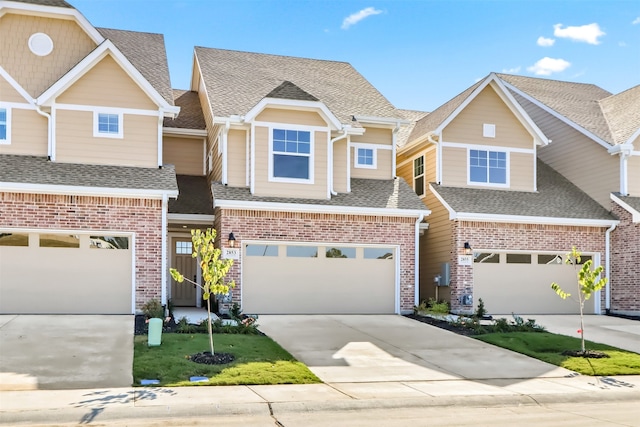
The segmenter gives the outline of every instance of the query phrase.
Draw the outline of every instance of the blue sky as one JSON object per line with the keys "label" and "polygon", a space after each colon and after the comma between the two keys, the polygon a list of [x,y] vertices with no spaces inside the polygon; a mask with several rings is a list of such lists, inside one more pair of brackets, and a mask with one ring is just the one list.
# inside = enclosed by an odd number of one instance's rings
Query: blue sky
{"label": "blue sky", "polygon": [[431,111],[492,71],[595,84],[615,94],[640,83],[640,0],[476,0],[331,1],[309,0],[276,1],[240,0],[69,0],[94,26],[160,33],[164,33],[173,88],[189,88],[194,45],[201,46],[349,62],[398,108]]}

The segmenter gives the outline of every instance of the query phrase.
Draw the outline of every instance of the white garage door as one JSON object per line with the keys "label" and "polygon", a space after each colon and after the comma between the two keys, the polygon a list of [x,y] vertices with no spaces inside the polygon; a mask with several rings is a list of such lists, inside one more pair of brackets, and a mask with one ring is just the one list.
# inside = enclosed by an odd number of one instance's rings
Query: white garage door
{"label": "white garage door", "polygon": [[379,314],[396,312],[396,275],[397,255],[395,247],[361,247],[343,244],[328,245],[267,244],[258,243],[243,245],[242,304],[245,313],[269,314]]}
{"label": "white garage door", "polygon": [[0,231],[0,313],[35,314],[132,314],[132,240],[131,236],[106,236],[100,232],[83,234],[53,233],[47,231],[23,233]]}
{"label": "white garage door", "polygon": [[[576,271],[573,266],[564,264],[564,254],[554,253],[531,253],[483,252],[474,254],[474,307],[477,307],[478,299],[482,298],[486,309],[491,314],[572,314],[579,313],[578,303],[571,299],[562,300],[551,288],[551,282],[557,282],[567,292],[577,296]],[[585,313],[594,313],[597,298],[592,298],[585,304]],[[592,257],[584,255],[581,259],[583,263]]]}

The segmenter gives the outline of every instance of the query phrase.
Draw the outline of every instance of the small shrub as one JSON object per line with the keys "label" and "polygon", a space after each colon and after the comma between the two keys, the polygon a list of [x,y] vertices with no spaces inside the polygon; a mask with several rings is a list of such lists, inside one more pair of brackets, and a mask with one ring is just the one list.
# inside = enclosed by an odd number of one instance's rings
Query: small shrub
{"label": "small shrub", "polygon": [[544,332],[545,328],[535,323],[535,319],[529,319],[528,318],[526,322],[522,317],[512,313],[513,319],[512,321],[502,318],[495,320],[491,328],[492,332],[504,333],[505,332]]}
{"label": "small shrub", "polygon": [[478,298],[478,305],[474,314],[474,317],[478,319],[483,319],[487,314],[482,298]]}
{"label": "small shrub", "polygon": [[242,318],[242,310],[239,304],[235,302],[234,302],[231,307],[229,313],[230,317],[235,320],[240,321]]}
{"label": "small shrub", "polygon": [[428,303],[430,312],[440,314],[448,314],[449,312],[449,306],[447,302],[443,301],[439,303],[433,298],[430,298]]}
{"label": "small shrub", "polygon": [[152,299],[143,305],[142,310],[146,317],[151,318],[159,318],[164,319],[165,315],[165,309],[162,305],[158,299]]}
{"label": "small shrub", "polygon": [[189,325],[187,318],[183,317],[178,320],[176,328],[176,333],[179,333],[192,334],[197,332],[198,328],[196,325],[190,324]]}

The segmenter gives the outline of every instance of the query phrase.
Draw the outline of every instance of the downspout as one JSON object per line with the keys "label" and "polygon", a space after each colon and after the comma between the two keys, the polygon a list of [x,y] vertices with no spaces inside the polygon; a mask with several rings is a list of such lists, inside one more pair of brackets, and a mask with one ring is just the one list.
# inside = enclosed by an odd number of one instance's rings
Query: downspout
{"label": "downspout", "polygon": [[334,196],[338,194],[334,189],[333,157],[334,149],[334,143],[339,140],[345,138],[347,135],[347,130],[343,129],[341,134],[334,138],[330,140],[329,147],[328,167],[329,175],[329,185],[330,195]]}
{"label": "downspout", "polygon": [[610,267],[611,263],[610,256],[610,240],[611,232],[617,227],[617,223],[614,223],[611,227],[606,230],[605,235],[605,267],[607,278],[608,278],[605,289],[605,312],[608,314],[610,310],[611,294],[611,274]]}
{"label": "downspout", "polygon": [[347,154],[346,159],[347,165],[346,163],[347,177],[347,193],[351,193],[351,143],[350,136],[348,136],[347,139]]}
{"label": "downspout", "polygon": [[227,161],[228,155],[227,150],[228,132],[230,128],[230,120],[226,120],[224,128],[222,134],[222,184],[227,186],[228,180],[228,172]]}
{"label": "downspout", "polygon": [[414,273],[415,277],[414,290],[414,305],[419,305],[419,250],[420,224],[424,218],[424,214],[420,213],[416,221],[415,226],[415,248]]}
{"label": "downspout", "polygon": [[160,168],[163,164],[163,123],[164,115],[161,109],[158,116],[158,128],[157,132],[158,142],[157,166]]}
{"label": "downspout", "polygon": [[165,192],[162,196],[162,209],[161,222],[162,220],[161,229],[161,246],[162,244],[161,252],[162,256],[161,261],[161,301],[162,305],[167,305],[167,295],[166,289],[168,285],[167,282],[167,223],[168,201],[168,197]]}
{"label": "downspout", "polygon": [[55,160],[54,149],[53,137],[52,124],[52,119],[50,114],[42,111],[41,106],[35,104],[35,99],[33,103],[36,108],[36,112],[42,116],[47,117],[48,127],[47,125],[48,131],[48,160]]}
{"label": "downspout", "polygon": [[622,196],[628,196],[628,176],[627,172],[628,166],[628,159],[629,155],[624,152],[620,154],[620,192]]}
{"label": "downspout", "polygon": [[398,122],[397,121],[396,126],[392,132],[392,178],[396,178],[396,153],[397,149],[396,144],[396,135],[400,128],[400,123]]}

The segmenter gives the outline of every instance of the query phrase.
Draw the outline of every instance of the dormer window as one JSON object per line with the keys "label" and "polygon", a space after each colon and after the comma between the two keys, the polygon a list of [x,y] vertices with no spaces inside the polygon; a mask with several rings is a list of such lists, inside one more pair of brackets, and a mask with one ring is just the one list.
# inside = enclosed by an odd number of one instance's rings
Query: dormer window
{"label": "dormer window", "polygon": [[312,132],[304,130],[280,129],[272,129],[271,149],[270,176],[274,181],[295,182],[311,182],[313,166],[312,159]]}
{"label": "dormer window", "polygon": [[469,184],[485,184],[495,186],[502,186],[507,185],[507,153],[502,151],[497,151],[479,150],[469,149]]}

